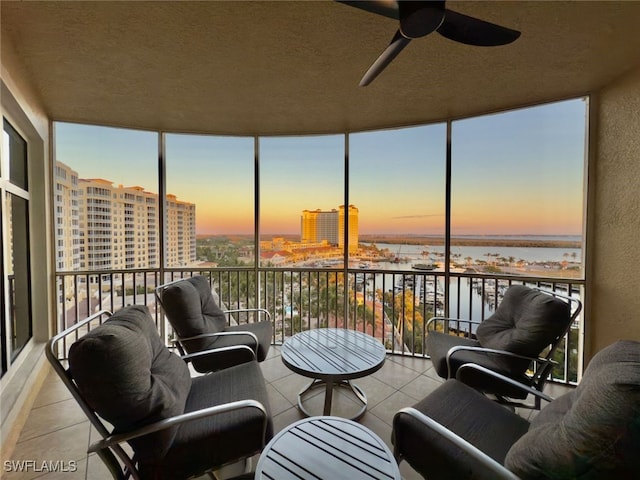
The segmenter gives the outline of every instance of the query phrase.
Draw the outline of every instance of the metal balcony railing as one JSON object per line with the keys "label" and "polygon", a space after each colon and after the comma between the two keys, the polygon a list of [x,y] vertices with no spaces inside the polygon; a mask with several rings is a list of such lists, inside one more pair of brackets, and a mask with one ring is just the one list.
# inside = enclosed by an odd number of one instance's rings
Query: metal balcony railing
{"label": "metal balcony railing", "polygon": [[[163,277],[158,269],[110,271],[61,272],[57,274],[57,326],[58,332],[101,309],[114,311],[131,304],[147,304],[164,339],[169,341],[173,334],[161,311],[154,294],[156,286],[180,278],[196,275],[205,275],[227,309],[262,308],[271,311],[273,322],[273,344],[282,344],[284,340],[299,331],[324,327],[348,328],[365,332],[379,339],[391,354],[428,357],[428,352],[424,352],[426,323],[433,315],[464,319],[483,320],[492,314],[509,285],[523,284],[560,292],[583,299],[584,280],[467,273],[425,271],[415,272],[369,269],[293,268],[205,268],[165,269]],[[565,383],[574,383],[579,380],[581,365],[580,359],[583,318],[581,313],[557,352],[558,367],[554,368],[554,380]],[[242,317],[234,319],[241,324],[254,319]]]}

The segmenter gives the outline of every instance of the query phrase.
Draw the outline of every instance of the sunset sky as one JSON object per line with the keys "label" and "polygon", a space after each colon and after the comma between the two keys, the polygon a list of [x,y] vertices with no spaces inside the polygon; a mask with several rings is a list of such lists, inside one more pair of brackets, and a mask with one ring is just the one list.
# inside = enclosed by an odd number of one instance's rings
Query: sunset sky
{"label": "sunset sky", "polygon": [[[548,105],[457,121],[452,125],[452,233],[459,234],[578,234],[582,232],[584,150],[586,105],[582,98]],[[444,233],[446,124],[436,124],[403,129],[360,133],[350,135],[349,203],[359,207],[360,233],[394,233],[439,234]],[[181,200],[196,203],[197,234],[254,233],[254,139],[247,137],[225,137],[170,134],[166,136],[167,190]],[[331,210],[345,203],[344,134],[327,136],[295,137],[262,137],[259,141],[261,234],[266,235],[282,233],[299,234],[301,210]],[[127,186],[139,185],[152,192],[158,192],[157,133],[59,123],[56,127],[56,158],[76,170],[81,178],[103,178]]]}

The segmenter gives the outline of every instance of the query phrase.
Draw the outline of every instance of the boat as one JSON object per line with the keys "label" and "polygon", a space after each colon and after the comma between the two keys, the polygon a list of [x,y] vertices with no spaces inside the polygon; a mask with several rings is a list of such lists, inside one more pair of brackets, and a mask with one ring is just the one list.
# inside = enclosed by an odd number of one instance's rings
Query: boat
{"label": "boat", "polygon": [[434,263],[430,263],[432,264],[416,264],[412,265],[412,268],[416,270],[423,271],[432,271],[439,267],[438,266],[438,265]]}

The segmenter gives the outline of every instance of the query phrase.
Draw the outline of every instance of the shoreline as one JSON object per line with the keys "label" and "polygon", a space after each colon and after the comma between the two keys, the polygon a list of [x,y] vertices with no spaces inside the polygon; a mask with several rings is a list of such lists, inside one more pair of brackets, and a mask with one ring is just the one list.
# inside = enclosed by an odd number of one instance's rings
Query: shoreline
{"label": "shoreline", "polygon": [[[508,247],[549,248],[581,248],[581,242],[579,241],[557,239],[553,240],[513,238],[479,238],[451,237],[451,246],[485,246]],[[359,241],[366,243],[384,244],[423,245],[427,245],[440,246],[444,245],[444,237],[431,237],[427,236],[421,237],[413,236],[409,237],[405,236],[375,235],[360,235]]]}

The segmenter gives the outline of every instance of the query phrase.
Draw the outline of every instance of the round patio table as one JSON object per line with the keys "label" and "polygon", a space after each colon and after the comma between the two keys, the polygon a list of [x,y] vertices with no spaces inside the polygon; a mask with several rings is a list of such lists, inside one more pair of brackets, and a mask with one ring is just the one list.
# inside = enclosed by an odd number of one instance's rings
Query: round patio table
{"label": "round patio table", "polygon": [[401,480],[400,471],[391,451],[377,435],[365,427],[353,421],[337,417],[310,417],[296,422],[278,433],[263,450],[256,465],[255,480],[275,479],[280,480],[299,479],[326,480],[346,479],[353,480]]}
{"label": "round patio table", "polygon": [[325,386],[325,394],[323,415],[331,415],[333,392],[335,387],[348,388],[362,405],[361,409],[350,419],[357,420],[366,412],[367,400],[365,393],[358,386],[353,384],[350,380],[370,375],[381,368],[386,358],[386,349],[379,340],[367,334],[351,330],[335,328],[320,328],[299,333],[285,341],[281,349],[281,357],[284,364],[295,373],[315,379],[298,394],[298,408],[307,416],[313,416],[304,405],[304,400],[307,393],[314,389]]}

